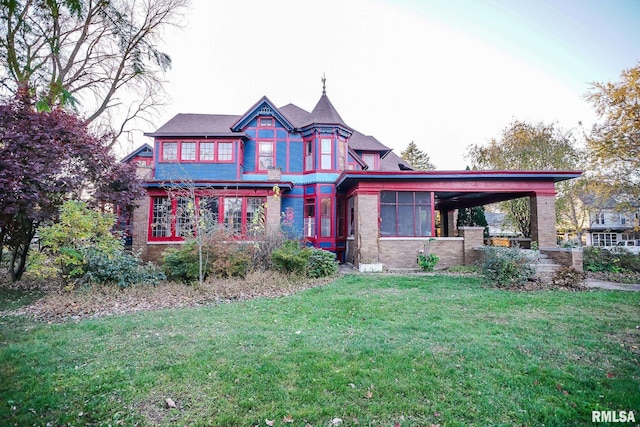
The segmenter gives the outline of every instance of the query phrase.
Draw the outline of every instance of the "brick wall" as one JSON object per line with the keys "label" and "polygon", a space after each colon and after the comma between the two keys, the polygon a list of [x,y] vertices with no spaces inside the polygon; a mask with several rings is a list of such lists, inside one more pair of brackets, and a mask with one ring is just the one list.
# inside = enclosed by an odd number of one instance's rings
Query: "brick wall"
{"label": "brick wall", "polygon": [[546,249],[541,249],[541,252],[548,256],[554,263],[564,266],[572,267],[578,271],[583,271],[583,252],[581,248],[548,248]]}
{"label": "brick wall", "polygon": [[382,238],[379,243],[379,258],[386,268],[419,268],[417,264],[417,256],[420,251],[427,251],[426,247],[428,246],[428,252],[439,256],[440,260],[436,266],[436,270],[444,269],[455,265],[459,265],[463,264],[463,240],[460,238],[414,239]]}

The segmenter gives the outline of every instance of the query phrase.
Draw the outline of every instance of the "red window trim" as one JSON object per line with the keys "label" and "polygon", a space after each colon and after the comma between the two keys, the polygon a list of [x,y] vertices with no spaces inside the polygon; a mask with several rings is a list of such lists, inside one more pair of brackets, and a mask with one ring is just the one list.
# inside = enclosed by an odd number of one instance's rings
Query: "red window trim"
{"label": "red window trim", "polygon": [[[148,231],[147,240],[150,242],[181,242],[185,240],[184,237],[176,236],[177,208],[179,193],[171,194],[150,194],[149,199],[150,199],[148,217]],[[263,203],[266,203],[266,194],[259,194],[243,192],[242,194],[231,192],[226,192],[223,194],[202,194],[196,195],[196,202],[199,206],[201,198],[214,197],[219,197],[218,208],[218,218],[225,222],[224,211],[224,198],[238,198],[242,199],[241,216],[241,234],[234,237],[239,240],[251,239],[251,236],[247,236],[247,207],[249,198],[258,198],[263,199]],[[154,237],[152,228],[153,212],[154,205],[153,200],[156,198],[169,198],[171,207],[170,230],[170,236],[160,237]]]}
{"label": "red window trim", "polygon": [[[237,155],[236,150],[237,140],[211,140],[208,139],[204,140],[157,140],[160,146],[158,163],[215,163],[230,164],[235,163]],[[196,143],[196,154],[194,160],[188,159],[189,160],[182,159],[182,143]],[[173,143],[177,144],[177,155],[175,160],[164,160],[164,144]],[[213,153],[214,155],[212,160],[201,160],[201,143],[210,143],[214,144]],[[231,160],[220,160],[219,155],[219,148],[221,143],[227,143],[231,144]]]}
{"label": "red window trim", "polygon": [[268,170],[268,168],[266,169],[261,168],[260,161],[261,156],[260,155],[260,143],[267,143],[271,144],[272,148],[272,152],[271,157],[272,158],[271,167],[276,167],[276,144],[274,140],[264,139],[257,139],[256,142],[256,171],[262,171],[264,172]]}
{"label": "red window trim", "polygon": [[[415,237],[420,238],[429,238],[435,236],[434,198],[434,191],[410,190],[383,190],[386,192],[396,192],[396,200],[395,204],[387,203],[382,203],[382,192],[379,193],[378,203],[379,223],[378,228],[381,238],[394,237],[402,237],[411,238]],[[398,234],[398,220],[399,214],[398,210],[400,205],[409,206],[413,205],[414,209],[413,222],[414,235],[404,235]],[[416,206],[430,206],[430,225],[429,223],[430,236],[415,235],[416,227],[416,219],[415,210]],[[395,234],[382,234],[382,205],[395,205],[396,209],[396,213]],[[415,199],[415,193],[423,193],[430,193],[430,205],[426,205],[421,203],[416,204]],[[413,198],[414,200],[413,204],[403,203],[398,203],[398,193],[413,193]]]}
{"label": "red window trim", "polygon": [[[321,136],[319,139],[319,170],[326,171],[331,171],[335,170],[334,161],[334,138],[332,137],[327,138]],[[323,141],[330,141],[330,150],[328,154],[323,151]],[[328,155],[330,159],[330,167],[328,168],[323,167],[323,157]]]}

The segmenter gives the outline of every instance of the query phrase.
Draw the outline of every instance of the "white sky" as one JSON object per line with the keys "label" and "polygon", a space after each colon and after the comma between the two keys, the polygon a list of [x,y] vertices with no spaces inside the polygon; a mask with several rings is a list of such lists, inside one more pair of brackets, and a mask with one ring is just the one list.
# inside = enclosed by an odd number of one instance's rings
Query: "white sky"
{"label": "white sky", "polygon": [[[346,123],[363,133],[372,135],[399,154],[411,140],[428,153],[438,169],[464,169],[468,162],[463,157],[469,144],[482,144],[495,137],[514,119],[531,121],[558,122],[563,129],[577,129],[580,121],[588,127],[595,118],[592,108],[582,99],[592,81],[616,81],[621,71],[640,62],[640,1],[636,0],[432,0],[428,1],[346,0],[309,1],[305,0],[193,0],[182,30],[166,34],[166,51],[173,59],[173,68],[166,76],[172,103],[161,110],[156,122],[157,128],[178,113],[243,114],[265,94],[277,107],[292,103],[310,111],[321,96],[321,76],[326,72],[328,96]],[[134,146],[151,140],[136,136]]]}

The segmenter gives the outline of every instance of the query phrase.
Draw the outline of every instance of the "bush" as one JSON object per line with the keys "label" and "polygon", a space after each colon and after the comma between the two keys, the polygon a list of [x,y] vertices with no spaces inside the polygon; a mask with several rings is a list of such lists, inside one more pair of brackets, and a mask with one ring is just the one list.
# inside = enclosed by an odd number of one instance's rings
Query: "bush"
{"label": "bush", "polygon": [[532,278],[535,272],[530,262],[534,261],[532,256],[518,247],[498,247],[488,246],[483,248],[484,258],[481,267],[481,273],[487,280],[498,285],[522,285],[528,280]]}
{"label": "bush", "polygon": [[[179,248],[168,248],[163,254],[163,263],[162,267],[167,279],[188,284],[199,281],[199,259],[196,241],[189,241]],[[206,278],[206,267],[203,272]]]}
{"label": "bush", "polygon": [[338,271],[338,263],[335,254],[329,251],[315,248],[309,248],[309,253],[306,268],[306,273],[308,277],[317,278],[331,276],[335,275]]}
{"label": "bush", "polygon": [[429,254],[427,257],[423,254],[419,254],[417,262],[420,267],[421,267],[422,271],[429,272],[433,272],[437,263],[439,262],[440,258],[434,254]]}
{"label": "bush", "polygon": [[585,273],[577,271],[572,267],[564,266],[557,269],[552,277],[551,282],[554,286],[565,288],[579,289],[583,288],[584,282],[586,277]]}
{"label": "bush", "polygon": [[585,271],[594,272],[612,273],[633,272],[640,272],[640,255],[636,255],[624,248],[604,249],[592,246],[583,248],[583,267]]}
{"label": "bush", "polygon": [[290,273],[300,275],[304,275],[306,271],[306,268],[309,256],[312,250],[309,248],[302,248],[299,241],[295,240],[290,240],[283,243],[280,247],[273,251],[272,258],[273,266],[275,270],[285,273]]}
{"label": "bush", "polygon": [[123,288],[142,283],[155,284],[165,279],[165,276],[157,267],[150,263],[143,265],[139,257],[133,254],[123,251],[113,253],[109,253],[95,248],[87,248],[82,251],[84,260],[83,265],[84,275],[80,278],[83,283],[91,282],[101,284],[116,283],[119,287]]}

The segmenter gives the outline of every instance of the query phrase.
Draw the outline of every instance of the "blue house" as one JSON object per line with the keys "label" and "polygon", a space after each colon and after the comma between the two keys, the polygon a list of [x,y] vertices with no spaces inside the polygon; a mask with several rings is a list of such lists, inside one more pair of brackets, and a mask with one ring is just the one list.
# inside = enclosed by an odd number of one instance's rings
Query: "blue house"
{"label": "blue house", "polygon": [[[137,164],[147,194],[133,214],[132,247],[141,251],[144,259],[156,260],[169,245],[181,244],[191,225],[188,210],[190,201],[175,190],[189,188],[197,206],[205,206],[219,224],[226,224],[239,239],[253,239],[249,232],[256,214],[266,205],[266,229],[276,229],[284,216],[298,235],[314,246],[335,252],[338,259],[360,265],[406,268],[415,267],[415,255],[427,245],[442,254],[441,266],[472,262],[472,253],[465,246],[482,245],[482,232],[456,230],[453,214],[456,209],[526,196],[530,197],[533,209],[532,234],[540,246],[555,246],[555,182],[579,176],[577,171],[414,171],[410,165],[374,137],[362,133],[347,125],[332,104],[324,90],[311,113],[293,104],[277,107],[265,96],[241,115],[178,114],[155,131],[144,134],[154,139],[153,146],[145,145],[129,155],[126,160]],[[436,230],[436,218],[439,214],[440,220]]]}

